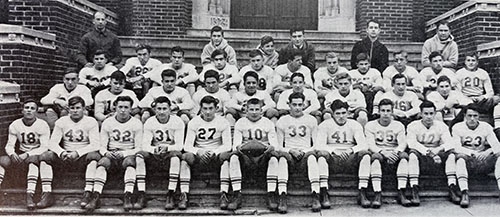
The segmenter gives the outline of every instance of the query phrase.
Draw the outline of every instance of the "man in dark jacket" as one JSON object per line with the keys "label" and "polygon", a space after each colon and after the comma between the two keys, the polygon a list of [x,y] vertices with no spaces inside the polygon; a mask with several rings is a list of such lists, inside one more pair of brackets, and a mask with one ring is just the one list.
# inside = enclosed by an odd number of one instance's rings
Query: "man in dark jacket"
{"label": "man in dark jacket", "polygon": [[373,68],[375,68],[381,72],[382,72],[388,67],[389,63],[388,57],[389,53],[385,45],[381,43],[378,39],[380,32],[380,23],[375,20],[369,20],[367,24],[367,37],[360,41],[356,42],[352,50],[351,55],[351,69],[357,69],[356,59],[357,55],[361,53],[365,53],[369,55],[371,66]]}
{"label": "man in dark jacket", "polygon": [[304,38],[304,29],[291,29],[290,32],[291,40],[287,46],[283,48],[279,51],[279,60],[278,65],[284,64],[288,62],[289,56],[293,54],[293,49],[297,49],[303,52],[304,54],[302,58],[302,63],[312,71],[310,72],[314,72],[316,67],[315,64],[315,50],[314,46],[310,43],[306,42]]}

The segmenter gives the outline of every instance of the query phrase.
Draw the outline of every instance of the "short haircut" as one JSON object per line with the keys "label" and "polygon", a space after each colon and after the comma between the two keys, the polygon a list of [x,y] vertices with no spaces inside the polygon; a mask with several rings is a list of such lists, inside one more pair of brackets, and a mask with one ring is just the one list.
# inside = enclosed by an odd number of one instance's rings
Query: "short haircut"
{"label": "short haircut", "polygon": [[176,78],[177,76],[177,74],[175,70],[171,69],[166,69],[162,71],[161,75],[162,79],[166,77],[172,77]]}
{"label": "short haircut", "polygon": [[289,61],[293,61],[294,60],[296,56],[300,56],[302,57],[304,56],[304,52],[298,49],[295,49],[295,48],[291,50],[290,55],[289,55],[287,60]]}
{"label": "short haircut", "polygon": [[247,81],[249,77],[253,77],[254,78],[258,81],[259,79],[259,75],[254,71],[249,71],[245,73],[243,79],[245,83]]}
{"label": "short haircut", "polygon": [[247,101],[247,105],[261,105],[262,107],[263,103],[260,99],[254,98],[252,98]]}
{"label": "short haircut", "polygon": [[30,99],[25,99],[27,100],[23,101],[23,106],[29,103],[35,103],[38,109],[39,106],[40,108],[40,102],[32,98],[28,98]]}
{"label": "short haircut", "polygon": [[403,74],[397,74],[393,76],[391,80],[391,85],[394,85],[397,79],[405,78],[403,79],[405,79],[405,83],[407,83],[407,79],[405,75]]}
{"label": "short haircut", "polygon": [[288,100],[290,102],[294,99],[302,99],[302,101],[305,101],[305,95],[303,93],[299,92],[293,92],[293,93],[289,95]]}
{"label": "short haircut", "polygon": [[161,103],[166,103],[170,106],[169,107],[171,106],[171,101],[167,98],[169,97],[163,96],[159,96],[161,97],[157,97],[153,102],[151,105],[151,107],[157,107],[155,106]]}
{"label": "short haircut", "polygon": [[210,36],[211,34],[211,37],[213,33],[216,32],[221,32],[223,37],[224,33],[222,27],[218,26],[215,26],[211,28]]}
{"label": "short haircut", "polygon": [[302,32],[304,35],[305,31],[304,33],[304,28],[301,28],[297,27],[295,28],[291,28],[290,31],[290,35],[291,35],[295,32]]}
{"label": "short haircut", "polygon": [[425,108],[434,108],[432,109],[436,110],[436,107],[433,102],[426,100],[424,100],[420,105],[419,107],[421,111]]}
{"label": "short haircut", "polygon": [[204,75],[204,79],[206,82],[207,78],[211,78],[211,77],[216,79],[218,83],[219,79],[219,72],[215,71],[217,70],[210,69],[206,71]]}
{"label": "short haircut", "polygon": [[64,75],[69,74],[76,73],[74,74],[79,74],[76,68],[72,67],[69,68],[68,68],[64,71]]}
{"label": "short haircut", "polygon": [[104,15],[105,16],[107,15],[102,11],[97,11],[93,14],[93,18],[95,18],[96,15],[100,13]]}
{"label": "short haircut", "polygon": [[106,59],[107,58],[108,58],[107,52],[105,50],[99,49],[94,52],[94,57],[100,55],[104,55]]}
{"label": "short haircut", "polygon": [[369,61],[369,57],[368,54],[364,53],[359,53],[356,57],[356,63],[359,63],[361,61]]}
{"label": "short haircut", "polygon": [[468,52],[470,53],[466,53],[465,57],[472,57],[476,59],[477,60],[478,60],[478,56],[476,52]]}
{"label": "short haircut", "polygon": [[122,82],[126,80],[126,74],[119,70],[117,70],[113,72],[110,76],[110,80],[113,79],[118,80],[116,81]]}
{"label": "short haircut", "polygon": [[68,106],[73,106],[79,103],[83,106],[81,107],[85,107],[85,102],[82,97],[78,96],[75,96],[71,97],[68,101]]}
{"label": "short haircut", "polygon": [[394,102],[387,98],[385,98],[383,99],[379,102],[379,108],[382,106],[386,105],[390,105],[392,110],[394,107]]}
{"label": "short haircut", "polygon": [[113,103],[113,105],[116,105],[114,106],[118,105],[119,102],[129,102],[131,107],[132,107],[133,103],[133,101],[131,97],[127,96],[118,96]]}
{"label": "short haircut", "polygon": [[450,77],[449,79],[446,75],[443,75],[439,77],[436,83],[438,85],[442,82],[448,82],[450,85],[451,83]]}
{"label": "short haircut", "polygon": [[136,53],[137,52],[141,50],[146,49],[148,53],[151,53],[152,47],[150,45],[144,44],[140,43],[142,44],[138,44],[135,49]]}
{"label": "short haircut", "polygon": [[303,82],[305,80],[305,76],[301,73],[293,73],[290,78],[290,82],[292,82],[294,78],[298,77],[302,78]]}
{"label": "short haircut", "polygon": [[448,21],[444,19],[445,20],[441,20],[440,23],[439,21],[436,27],[439,27],[440,25],[444,25],[449,27],[449,22]]}
{"label": "short haircut", "polygon": [[325,56],[325,60],[328,58],[338,58],[338,55],[334,52],[328,52]]}
{"label": "short haircut", "polygon": [[380,28],[380,22],[378,20],[374,19],[371,19],[367,21],[366,25],[367,29],[369,25],[371,22],[378,24]]}
{"label": "short haircut", "polygon": [[265,46],[263,45],[270,43],[268,42],[273,42],[274,44],[274,40],[273,37],[266,35],[262,37],[260,43],[261,46]]}
{"label": "short haircut", "polygon": [[184,51],[182,47],[180,46],[176,46],[171,49],[171,54],[173,54],[175,52],[181,52],[183,57],[184,55]]}
{"label": "short haircut", "polygon": [[351,77],[348,73],[344,72],[337,74],[337,76],[335,76],[335,82],[336,82],[342,79],[347,79],[351,82],[352,82],[352,78]]}
{"label": "short haircut", "polygon": [[338,99],[335,100],[334,100],[330,106],[330,110],[331,108],[332,112],[335,112],[337,110],[344,108],[347,110],[348,110],[349,106],[347,102],[344,102]]}
{"label": "short haircut", "polygon": [[428,58],[430,59],[428,60],[432,62],[433,59],[438,56],[443,57],[441,53],[438,51],[435,51],[431,52]]}
{"label": "short haircut", "polygon": [[214,60],[216,56],[221,55],[225,56],[224,57],[224,59],[226,59],[228,55],[226,51],[221,49],[217,49],[213,51],[211,55],[211,59]]}
{"label": "short haircut", "polygon": [[401,54],[406,60],[408,57],[408,53],[407,52],[403,50],[398,50],[400,51],[397,51],[394,53],[394,57],[397,55]]}
{"label": "short haircut", "polygon": [[475,111],[479,113],[480,109],[481,110],[480,106],[476,103],[471,103],[467,105],[464,109],[465,113],[469,110],[471,110]]}
{"label": "short haircut", "polygon": [[214,104],[214,107],[218,107],[217,106],[219,102],[219,100],[212,96],[208,95],[206,96],[205,96],[201,99],[200,104],[200,108],[202,105],[203,104]]}
{"label": "short haircut", "polygon": [[249,52],[249,57],[251,58],[255,58],[253,57],[259,56],[263,57],[263,55],[258,49],[254,49]]}

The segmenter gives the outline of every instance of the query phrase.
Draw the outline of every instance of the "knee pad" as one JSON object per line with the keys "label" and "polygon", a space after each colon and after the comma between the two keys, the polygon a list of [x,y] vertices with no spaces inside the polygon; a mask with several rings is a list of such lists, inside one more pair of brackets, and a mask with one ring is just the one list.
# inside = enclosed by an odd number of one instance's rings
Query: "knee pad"
{"label": "knee pad", "polygon": [[167,158],[178,157],[180,160],[182,157],[182,153],[179,151],[169,151],[167,154]]}
{"label": "knee pad", "polygon": [[191,166],[195,163],[196,159],[196,158],[195,154],[191,153],[187,152],[189,153],[184,153],[182,156],[182,160],[186,162],[187,164]]}
{"label": "knee pad", "polygon": [[382,162],[384,159],[383,155],[379,153],[374,153],[371,155],[372,161],[372,162],[376,160],[379,160],[377,161]]}
{"label": "knee pad", "polygon": [[322,157],[326,159],[328,159],[332,156],[331,155],[328,151],[320,150],[322,151],[318,151],[316,154],[317,159],[318,158]]}
{"label": "knee pad", "polygon": [[0,156],[0,166],[5,167],[3,168],[8,167],[10,166],[12,162],[9,156]]}
{"label": "knee pad", "polygon": [[220,162],[229,161],[231,157],[232,153],[228,151],[227,152],[223,152],[218,155],[218,159]]}
{"label": "knee pad", "polygon": [[38,155],[33,155],[35,156],[30,156],[24,161],[29,164],[32,163],[36,165],[39,165],[40,164],[40,160]]}
{"label": "knee pad", "polygon": [[107,157],[104,157],[102,158],[98,161],[97,167],[102,166],[107,170],[109,170],[111,166],[111,159]]}
{"label": "knee pad", "polygon": [[58,158],[57,154],[55,152],[51,151],[47,151],[43,153],[39,156],[39,160],[42,161],[46,162],[47,164],[52,165],[55,159]]}
{"label": "knee pad", "polygon": [[358,156],[363,157],[366,155],[371,156],[371,153],[370,152],[366,150],[362,150],[362,151],[357,152]]}
{"label": "knee pad", "polygon": [[100,153],[96,151],[94,152],[87,153],[86,160],[87,164],[93,161],[99,161],[101,158],[102,157]]}
{"label": "knee pad", "polygon": [[130,167],[128,166],[133,167],[134,167],[135,169],[136,165],[135,155],[132,156],[129,156],[125,157],[125,158],[122,163],[122,167],[125,168]]}
{"label": "knee pad", "polygon": [[409,158],[409,157],[408,153],[404,152],[399,152],[399,154],[398,155],[401,160],[403,159],[408,160]]}

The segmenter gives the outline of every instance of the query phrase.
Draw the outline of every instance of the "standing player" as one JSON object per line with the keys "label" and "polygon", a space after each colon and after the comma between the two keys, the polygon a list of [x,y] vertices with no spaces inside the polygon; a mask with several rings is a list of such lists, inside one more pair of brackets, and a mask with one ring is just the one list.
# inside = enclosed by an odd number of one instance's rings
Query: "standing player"
{"label": "standing player", "polygon": [[79,82],[82,84],[87,86],[92,92],[93,96],[98,92],[104,88],[105,86],[109,85],[109,78],[110,74],[118,69],[114,65],[106,64],[108,60],[106,52],[103,50],[97,50],[94,55],[93,60],[94,65],[91,67],[85,67],[80,70],[79,75]]}
{"label": "standing player", "polygon": [[231,98],[230,94],[226,90],[219,87],[219,73],[214,70],[209,70],[204,74],[205,78],[204,79],[204,84],[205,82],[204,88],[198,90],[193,94],[192,98],[194,102],[194,107],[191,111],[191,117],[198,115],[200,108],[200,102],[203,97],[209,95],[215,97],[219,101],[217,109],[217,114],[224,115],[225,107]]}
{"label": "standing player", "polygon": [[[136,167],[137,189],[140,195],[144,195],[146,190],[146,166],[151,164],[162,165],[161,168],[165,165],[169,165],[169,179],[168,190],[165,209],[170,210],[175,207],[174,198],[174,191],[176,190],[178,181],[179,181],[181,152],[183,147],[185,126],[182,120],[177,116],[172,115],[170,109],[171,103],[169,99],[164,96],[157,97],[153,104],[156,116],[145,121],[144,128],[142,146],[142,150],[137,154],[136,163]],[[138,199],[134,205],[134,209],[142,209],[146,204],[146,200],[140,201]],[[145,197],[138,197],[142,199]]]}
{"label": "standing player", "polygon": [[327,187],[329,171],[329,167],[323,164],[328,163],[333,170],[340,173],[344,172],[357,173],[359,178],[359,186],[358,184],[359,194],[358,202],[364,208],[368,208],[371,204],[366,195],[370,173],[370,163],[371,159],[369,154],[365,136],[363,132],[363,126],[354,120],[348,119],[348,104],[339,100],[334,100],[330,107],[333,112],[333,118],[323,121],[318,127],[318,132],[316,141],[317,145],[316,149],[317,151],[318,165],[320,177],[320,186]]}
{"label": "standing player", "polygon": [[314,74],[314,88],[320,98],[324,98],[328,93],[335,89],[334,83],[336,75],[343,73],[347,73],[348,71],[347,69],[339,65],[339,60],[338,55],[334,52],[328,52],[325,57],[326,62],[327,66],[325,67],[320,67]]}
{"label": "standing player", "polygon": [[[257,87],[258,87],[258,90],[265,90],[270,95],[274,87],[273,83],[275,75],[274,70],[270,67],[264,64],[263,55],[261,51],[256,49],[251,51],[250,51],[249,55],[250,59],[250,64],[245,66],[239,71],[240,77],[243,77],[247,72],[252,71],[256,72],[259,76]],[[244,89],[243,81],[240,85],[240,90]]]}
{"label": "standing player", "polygon": [[[118,96],[114,103],[116,107],[117,114],[111,118],[106,119],[103,123],[100,134],[101,147],[99,151],[103,157],[99,161],[97,165],[96,177],[94,182],[92,198],[88,205],[85,207],[87,211],[91,212],[99,207],[99,198],[107,178],[107,171],[113,167],[121,167],[125,170],[124,177],[125,189],[124,202],[123,206],[126,212],[133,209],[132,196],[136,179],[136,154],[140,147],[142,141],[143,131],[141,121],[131,116],[131,108],[133,104],[133,100],[127,96]],[[138,201],[144,200],[142,194],[139,195]]]}
{"label": "standing player", "polygon": [[212,52],[211,58],[212,62],[209,64],[204,66],[202,71],[199,75],[199,81],[204,83],[204,73],[209,70],[215,70],[219,72],[220,80],[219,86],[226,89],[231,93],[233,93],[237,91],[241,81],[241,77],[238,72],[238,68],[234,65],[227,64],[227,55],[226,51],[222,50],[216,50]]}
{"label": "standing player", "polygon": [[[241,204],[241,189],[242,171],[250,171],[254,172],[259,168],[267,167],[267,190],[269,195],[273,195],[276,190],[278,182],[278,163],[277,158],[270,158],[277,147],[278,149],[278,142],[274,123],[267,118],[263,117],[262,112],[263,105],[262,101],[256,98],[250,98],[247,103],[247,115],[236,122],[234,129],[234,136],[233,149],[234,153],[230,159],[230,175],[234,193],[234,197],[226,209],[231,210],[235,210],[239,208]],[[280,213],[287,213],[286,193],[284,192],[279,195],[279,202],[277,208]],[[258,153],[258,157],[245,151],[257,146],[266,151]],[[273,204],[272,208],[277,207]]]}
{"label": "standing player", "polygon": [[468,207],[470,202],[468,192],[468,181],[469,173],[476,174],[485,174],[494,171],[495,177],[500,189],[500,161],[498,157],[500,150],[500,144],[493,131],[493,128],[486,122],[479,121],[479,109],[477,105],[471,104],[465,108],[465,121],[457,124],[453,126],[452,131],[453,136],[458,144],[456,148],[457,156],[456,168],[457,172],[458,182],[462,196],[460,202],[460,206],[464,208]]}
{"label": "standing player", "polygon": [[293,89],[285,90],[280,96],[277,104],[277,108],[280,113],[280,116],[282,116],[290,113],[289,100],[289,96],[294,93],[301,93],[305,96],[304,107],[304,111],[306,114],[310,114],[317,118],[319,123],[321,120],[321,112],[319,111],[320,105],[316,92],[312,89],[304,88],[304,75],[299,73],[295,73],[291,75],[290,82]]}
{"label": "standing player", "polygon": [[[85,185],[83,197],[80,204],[81,208],[86,208],[91,198],[96,176],[96,166],[101,157],[98,151],[100,139],[99,136],[99,127],[97,122],[94,118],[84,115],[85,102],[81,97],[76,96],[68,99],[68,104],[70,111],[69,116],[62,117],[56,121],[54,130],[51,136],[49,149],[51,150],[46,152],[41,156],[41,160],[47,162],[49,170],[45,171],[41,171],[41,176],[47,181],[42,183],[42,186],[48,185],[50,187],[52,183],[53,175],[52,166],[57,165],[73,165],[73,168],[81,168],[85,165]],[[62,147],[60,144],[62,140]]]}
{"label": "standing player", "polygon": [[[276,125],[278,142],[277,154],[270,159],[278,162],[278,194],[287,193],[288,170],[289,164],[293,167],[301,169],[307,166],[308,175],[311,185],[313,203],[312,210],[316,212],[320,211],[321,207],[326,208],[330,207],[329,197],[326,190],[320,191],[318,168],[311,165],[307,164],[310,160],[316,160],[312,151],[312,147],[316,139],[317,129],[317,120],[312,116],[303,112],[305,105],[305,95],[299,92],[294,92],[288,96],[288,103],[290,110],[290,114],[282,117],[277,121]],[[273,209],[277,208],[277,203],[273,200],[275,195],[269,195],[269,207]]]}
{"label": "standing player", "polygon": [[[33,197],[37,183],[39,174],[39,170],[45,170],[47,165],[46,162],[40,163],[39,156],[46,151],[49,144],[50,130],[48,125],[44,120],[38,119],[35,115],[38,109],[38,105],[36,101],[32,100],[25,100],[22,111],[23,117],[16,120],[9,125],[9,132],[7,144],[5,146],[5,152],[8,156],[0,156],[0,185],[3,180],[5,173],[5,169],[13,167],[24,166],[28,166],[27,181],[27,190],[26,205],[29,210],[33,210],[38,206],[33,202]],[[51,204],[51,194],[49,189],[42,189],[42,197],[41,204]]]}
{"label": "standing player", "polygon": [[410,206],[411,202],[405,197],[405,190],[408,180],[408,155],[405,151],[407,146],[406,141],[405,127],[402,123],[392,120],[394,105],[390,99],[383,99],[380,101],[379,108],[380,117],[379,119],[368,122],[365,127],[365,133],[367,142],[372,155],[371,173],[370,173],[373,189],[375,193],[375,198],[372,204],[372,208],[378,208],[382,205],[381,198],[381,194],[382,188],[381,184],[382,180],[382,168],[391,168],[392,171],[397,163],[396,173],[397,177],[398,201],[404,206]]}
{"label": "standing player", "polygon": [[180,187],[181,193],[178,208],[182,210],[187,208],[189,188],[191,176],[191,168],[195,167],[203,169],[213,169],[220,170],[220,182],[221,200],[220,209],[227,209],[228,205],[228,196],[230,184],[229,170],[230,171],[229,159],[231,148],[231,129],[228,121],[222,117],[215,114],[218,102],[213,96],[206,96],[200,101],[201,109],[201,114],[192,119],[188,124],[187,129],[187,134],[184,146],[185,153],[182,156],[180,175]]}
{"label": "standing player", "polygon": [[412,195],[411,204],[415,206],[420,206],[419,189],[419,176],[422,170],[426,169],[429,172],[436,172],[435,168],[442,169],[441,164],[445,159],[445,172],[448,180],[448,184],[450,195],[450,200],[455,203],[460,202],[460,199],[456,194],[457,185],[456,187],[455,154],[448,151],[454,148],[454,142],[449,132],[448,127],[445,123],[435,120],[436,108],[432,102],[424,101],[420,106],[420,114],[423,120],[416,120],[409,124],[407,128],[407,143],[410,150],[409,159],[409,180],[412,191]]}

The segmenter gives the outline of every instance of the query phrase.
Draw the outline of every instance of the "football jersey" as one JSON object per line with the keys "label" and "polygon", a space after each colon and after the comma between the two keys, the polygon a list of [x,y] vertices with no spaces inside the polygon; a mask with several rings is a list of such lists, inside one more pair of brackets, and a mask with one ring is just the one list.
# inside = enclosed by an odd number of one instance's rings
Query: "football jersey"
{"label": "football jersey", "polygon": [[266,92],[257,90],[255,94],[250,96],[245,91],[239,92],[234,93],[230,100],[227,104],[227,108],[233,108],[239,111],[245,106],[247,101],[252,98],[256,98],[262,101],[263,101],[264,105],[263,104],[262,110],[265,111],[270,108],[274,108],[276,107],[276,103],[272,100],[270,95]]}
{"label": "football jersey", "polygon": [[[249,71],[253,71],[257,73],[259,77],[258,79],[258,83],[257,84],[258,90],[264,90],[269,93],[271,93],[274,87],[274,84],[273,84],[275,76],[274,71],[271,67],[265,65],[259,70],[254,70],[251,66],[251,64],[249,64],[240,69],[239,73],[241,78],[243,78],[245,74]],[[240,90],[244,90],[244,82],[240,82]]]}
{"label": "football jersey", "polygon": [[457,79],[460,84],[461,91],[464,95],[468,97],[485,95],[485,97],[490,97],[494,95],[494,92],[492,86],[491,80],[487,72],[479,67],[476,71],[470,71],[465,68],[462,68],[456,72]]}
{"label": "football jersey", "polygon": [[[304,109],[304,113],[310,114],[308,113],[315,111],[316,111],[321,108],[320,107],[320,103],[318,99],[318,97],[315,91],[311,89],[305,89],[307,88],[303,89],[303,93],[305,97],[305,101],[304,102],[305,106]],[[291,110],[288,104],[289,99],[288,99],[291,94],[293,93],[293,89],[289,89],[284,91],[280,94],[279,99],[277,105],[277,109],[287,110]]]}
{"label": "football jersey", "polygon": [[275,70],[275,75],[276,73],[274,84],[277,85],[287,86],[290,85],[290,79],[292,74],[295,73],[300,73],[304,75],[304,81],[306,85],[312,88],[313,87],[313,83],[310,69],[303,65],[301,65],[299,69],[295,72],[291,72],[288,68],[287,64],[283,64],[278,66]]}
{"label": "football jersey", "polygon": [[98,82],[104,85],[109,85],[110,80],[109,79],[110,76],[113,72],[118,70],[115,66],[107,65],[103,68],[104,69],[98,70],[93,67],[85,67],[80,70],[79,75],[79,83],[83,84],[87,84],[89,81],[93,81]]}
{"label": "football jersey", "polygon": [[479,152],[484,151],[490,147],[493,148],[494,152],[497,153],[500,151],[500,144],[493,130],[492,126],[485,122],[480,121],[478,126],[474,129],[471,129],[467,126],[465,121],[455,124],[452,129],[452,134],[455,139],[461,143],[459,145],[460,147]]}
{"label": "football jersey", "polygon": [[230,94],[224,89],[220,88],[219,89],[216,93],[211,93],[207,92],[205,88],[200,88],[193,94],[192,98],[194,103],[194,106],[190,113],[197,115],[200,109],[200,103],[202,98],[206,96],[212,96],[217,99],[219,100],[219,102],[217,106],[217,114],[222,115],[224,114],[225,105],[228,103],[231,98]]}
{"label": "football jersey", "polygon": [[185,142],[185,150],[190,152],[195,153],[200,149],[205,150],[210,150],[214,151],[218,153],[225,151],[229,151],[231,148],[231,138],[230,125],[228,121],[224,118],[216,115],[214,119],[209,122],[204,120],[201,116],[197,116],[191,120],[188,124],[187,129],[188,130]]}
{"label": "football jersey", "polygon": [[[336,75],[340,73],[347,73],[348,71],[347,69],[341,66],[339,66],[337,70],[334,74],[332,74],[328,71],[327,67],[322,67],[316,70],[314,74],[314,89],[317,91],[322,90],[318,87],[322,87],[327,88],[331,90],[335,89],[334,83]],[[329,84],[325,86],[324,84]]]}
{"label": "football jersey", "polygon": [[425,87],[429,85],[430,83],[438,85],[436,83],[439,77],[443,76],[447,76],[450,80],[452,84],[450,84],[453,89],[456,89],[459,84],[455,72],[454,72],[447,68],[444,68],[437,74],[433,71],[431,67],[425,67],[420,73],[422,81],[423,79],[422,83]]}
{"label": "football jersey", "polygon": [[318,149],[338,153],[346,150],[351,148],[355,153],[361,150],[367,150],[367,145],[364,133],[363,132],[363,127],[357,122],[348,118],[347,121],[344,125],[338,125],[333,118],[323,121],[318,127],[318,134],[316,142],[318,143]]}
{"label": "football jersey", "polygon": [[363,84],[370,86],[382,86],[382,82],[383,83],[381,74],[378,70],[374,68],[370,68],[367,72],[363,74],[357,69],[352,70],[348,72],[352,79],[352,84],[362,83]]}
{"label": "football jersey", "polygon": [[[77,122],[75,122],[68,116],[64,116],[59,119],[55,122],[55,126],[51,137],[50,144],[50,149],[55,152],[59,156],[64,151],[76,151],[80,157],[90,152],[99,150],[100,142],[99,127],[97,122],[94,118],[87,116],[83,116],[83,118]],[[60,144],[62,138],[62,148]]]}
{"label": "football jersey", "polygon": [[317,126],[317,120],[313,116],[306,114],[302,116],[297,118],[290,115],[286,115],[281,117],[276,123],[278,141],[278,145],[286,150],[292,149],[307,150],[313,146],[312,139],[316,140]]}
{"label": "football jersey", "polygon": [[30,155],[38,155],[43,153],[47,149],[49,144],[50,130],[49,125],[43,120],[37,118],[31,126],[27,126],[23,123],[22,118],[16,120],[9,125],[9,138],[7,143],[5,147],[5,151],[7,155],[11,155],[15,153],[16,147],[16,140],[19,145],[18,150],[22,153],[27,153]]}
{"label": "football jersey", "polygon": [[198,74],[196,70],[195,66],[189,63],[183,63],[180,69],[175,69],[172,67],[172,63],[167,63],[169,64],[163,64],[151,71],[145,74],[144,75],[145,78],[149,78],[153,81],[161,86],[162,84],[163,86],[161,74],[164,70],[169,69],[176,71],[177,76],[177,80],[182,80],[185,84],[195,82],[198,78]]}
{"label": "football jersey", "polygon": [[198,79],[199,81],[204,82],[204,76],[205,72],[211,69],[212,70],[219,72],[219,82],[221,83],[227,80],[228,80],[229,84],[236,84],[242,81],[242,79],[240,75],[236,66],[228,64],[221,70],[217,69],[213,64],[212,62],[204,67],[201,73],[199,74]]}
{"label": "football jersey", "polygon": [[394,109],[400,110],[401,111],[406,112],[410,111],[409,116],[415,115],[416,114],[420,111],[419,107],[422,102],[421,101],[415,93],[410,91],[405,91],[405,92],[402,97],[395,94],[393,90],[384,93],[380,92],[375,96],[375,98],[373,104],[374,104],[374,108],[373,113],[378,113],[379,111],[379,104],[382,99],[390,99],[394,104]]}
{"label": "football jersey", "polygon": [[101,113],[105,115],[106,115],[115,111],[115,107],[113,103],[119,95],[120,96],[128,96],[133,99],[133,103],[132,108],[136,108],[139,104],[139,101],[136,95],[133,91],[127,89],[123,89],[123,90],[120,94],[116,95],[110,92],[109,87],[108,89],[102,90],[95,96],[95,103],[94,107],[95,113]]}
{"label": "football jersey", "polygon": [[53,102],[57,99],[61,99],[66,101],[72,97],[77,96],[79,96],[83,98],[86,106],[89,106],[93,104],[93,98],[90,89],[83,85],[77,85],[77,87],[70,92],[65,88],[64,84],[57,84],[52,87],[47,95],[40,100],[40,102],[44,105],[53,105]]}
{"label": "football jersey", "polygon": [[448,126],[444,123],[440,121],[435,120],[430,128],[427,128],[422,122],[422,120],[417,120],[410,123],[407,127],[407,141],[409,149],[415,149],[420,151],[421,153],[426,154],[426,150],[429,148],[435,148],[440,146],[449,147],[449,148],[453,147],[453,143],[451,135]]}
{"label": "football jersey", "polygon": [[189,110],[193,108],[194,104],[192,99],[188,91],[183,88],[176,86],[174,90],[170,93],[166,93],[161,85],[157,87],[154,87],[150,89],[146,95],[139,103],[139,107],[144,108],[151,108],[152,101],[153,103],[156,98],[157,98],[161,96],[165,96],[170,100],[172,104],[176,104],[179,108],[179,110]]}
{"label": "football jersey", "polygon": [[473,101],[469,98],[465,96],[460,92],[455,90],[451,90],[447,98],[444,98],[439,92],[435,91],[430,92],[427,96],[427,100],[433,102],[436,107],[436,111],[441,111],[443,116],[443,120],[449,121],[453,120],[460,111],[460,109],[453,108],[449,108],[445,107],[447,104],[451,104],[451,103],[460,105],[465,106],[472,102]]}
{"label": "football jersey", "polygon": [[101,127],[101,152],[103,155],[108,151],[122,151],[124,156],[135,154],[138,149],[140,150],[140,145],[142,141],[143,127],[142,123],[139,119],[132,117],[126,122],[122,123],[117,120],[115,115],[115,117],[109,118],[104,121]]}
{"label": "football jersey", "polygon": [[392,88],[392,78],[397,74],[401,74],[405,75],[407,82],[407,86],[411,86],[416,87],[421,90],[422,87],[420,75],[418,71],[413,67],[407,65],[404,72],[399,72],[393,65],[388,67],[382,72],[383,82],[384,88],[387,90]]}
{"label": "football jersey", "polygon": [[352,112],[356,109],[361,108],[366,108],[366,103],[365,98],[363,94],[360,90],[356,89],[351,89],[348,95],[346,96],[342,96],[338,90],[334,90],[326,95],[324,105],[325,103],[325,108],[330,108],[330,105],[337,99],[348,103],[349,107],[349,111]]}
{"label": "football jersey", "polygon": [[406,148],[406,134],[404,125],[400,122],[393,120],[389,125],[385,126],[381,125],[378,120],[374,120],[369,122],[365,125],[365,135],[371,151],[375,153],[379,152],[381,150],[391,150],[404,151]]}
{"label": "football jersey", "polygon": [[[158,67],[162,64],[159,60],[153,58],[149,58],[148,62],[144,65],[142,65],[137,57],[134,57],[127,59],[124,66],[119,70],[123,72],[127,75],[127,78],[131,78],[143,75],[143,76],[149,72]],[[133,88],[134,89],[138,89],[142,88],[142,81],[138,81],[132,84]]]}
{"label": "football jersey", "polygon": [[267,146],[271,145],[272,146],[277,147],[278,145],[277,137],[274,123],[267,118],[263,117],[256,122],[250,121],[247,117],[243,117],[238,120],[235,124],[234,129],[234,146],[236,147],[240,145],[245,144],[250,141],[258,141]]}
{"label": "football jersey", "polygon": [[155,148],[161,146],[168,146],[170,152],[172,149],[177,150],[182,150],[184,141],[184,137],[185,125],[181,118],[177,116],[170,115],[169,119],[167,123],[160,123],[156,117],[150,118],[145,122],[144,127],[142,147],[143,150],[148,152],[153,153]]}

